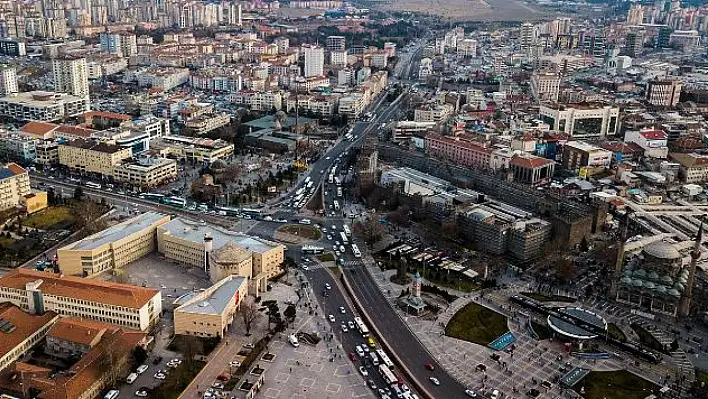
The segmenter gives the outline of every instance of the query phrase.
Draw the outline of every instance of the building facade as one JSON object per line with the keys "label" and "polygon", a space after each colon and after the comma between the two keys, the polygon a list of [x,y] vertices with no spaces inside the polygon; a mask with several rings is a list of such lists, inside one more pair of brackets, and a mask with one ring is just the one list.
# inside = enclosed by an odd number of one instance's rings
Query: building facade
{"label": "building facade", "polygon": [[307,77],[316,76],[320,76],[324,75],[324,49],[321,47],[313,45],[303,45],[302,48],[304,55],[304,76]]}
{"label": "building facade", "polygon": [[560,104],[541,104],[539,111],[540,119],[549,124],[552,130],[561,131],[569,134],[573,137],[582,138],[603,138],[607,136],[615,136],[618,130],[619,107],[615,106],[592,103]]}
{"label": "building facade", "polygon": [[88,97],[78,97],[69,94],[39,91],[25,92],[0,98],[0,116],[6,117],[21,121],[43,121],[47,122],[58,121],[68,117],[78,116],[89,110],[90,104]]}
{"label": "building facade", "polygon": [[542,102],[558,102],[560,82],[561,79],[559,74],[550,72],[534,72],[531,77],[531,91],[535,101]]}
{"label": "building facade", "polygon": [[52,60],[52,67],[54,83],[54,91],[61,93],[67,93],[80,98],[88,98],[89,92],[88,71],[86,58],[82,57],[57,57]]}
{"label": "building facade", "polygon": [[58,149],[59,164],[82,173],[94,173],[105,176],[112,176],[115,167],[123,160],[132,157],[132,152],[131,148],[125,148],[118,146],[90,140],[74,140],[59,144]]}
{"label": "building facade", "polygon": [[7,96],[11,94],[18,93],[17,77],[16,73],[16,69],[14,66],[6,65],[0,65],[0,96]]}
{"label": "building facade", "polygon": [[658,107],[673,107],[677,105],[679,101],[682,88],[682,82],[675,80],[668,80],[666,81],[651,81],[647,83],[646,92],[646,99],[648,103]]}
{"label": "building facade", "polygon": [[491,149],[486,148],[472,141],[457,137],[448,137],[435,134],[428,134],[425,138],[425,152],[430,156],[449,161],[458,165],[484,167],[490,167]]}
{"label": "building facade", "polygon": [[0,211],[10,209],[21,204],[21,199],[30,193],[30,184],[28,172],[23,168],[16,164],[10,162],[7,166],[0,168]]}
{"label": "building facade", "polygon": [[116,181],[128,183],[136,187],[151,188],[158,186],[177,177],[177,163],[174,159],[160,158],[141,158],[133,162],[122,162],[114,167],[112,176]]}

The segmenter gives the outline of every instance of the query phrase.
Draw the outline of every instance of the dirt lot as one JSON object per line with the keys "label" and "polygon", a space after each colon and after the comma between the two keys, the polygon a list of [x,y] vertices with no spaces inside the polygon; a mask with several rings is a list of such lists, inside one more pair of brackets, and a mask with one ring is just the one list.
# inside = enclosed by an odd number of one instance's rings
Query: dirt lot
{"label": "dirt lot", "polygon": [[545,12],[540,11],[524,2],[517,0],[398,0],[389,2],[383,2],[372,7],[386,10],[420,12],[437,15],[454,20],[463,21],[486,20],[492,21],[497,20],[535,20],[542,19],[547,16]]}

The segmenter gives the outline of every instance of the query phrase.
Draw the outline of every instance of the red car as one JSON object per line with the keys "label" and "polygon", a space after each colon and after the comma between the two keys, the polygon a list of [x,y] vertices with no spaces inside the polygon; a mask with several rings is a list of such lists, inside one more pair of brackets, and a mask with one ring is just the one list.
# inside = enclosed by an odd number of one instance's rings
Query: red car
{"label": "red car", "polygon": [[425,364],[425,366],[428,370],[433,371],[434,371],[435,367],[429,362]]}
{"label": "red car", "polygon": [[357,360],[357,356],[353,353],[349,353],[349,358],[351,361],[355,361]]}

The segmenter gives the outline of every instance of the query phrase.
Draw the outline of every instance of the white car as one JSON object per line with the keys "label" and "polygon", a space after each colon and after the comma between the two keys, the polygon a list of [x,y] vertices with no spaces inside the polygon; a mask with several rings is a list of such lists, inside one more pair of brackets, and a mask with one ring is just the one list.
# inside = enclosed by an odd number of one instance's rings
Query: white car
{"label": "white car", "polygon": [[135,396],[140,397],[147,397],[148,393],[146,390],[138,390],[135,392]]}
{"label": "white car", "polygon": [[346,311],[344,307],[342,305],[341,307],[340,305],[339,310],[341,314],[346,314]]}
{"label": "white car", "polygon": [[473,398],[477,397],[477,395],[473,390],[467,389],[465,391],[466,396],[473,397]]}
{"label": "white car", "polygon": [[224,387],[223,383],[219,382],[215,382],[212,384],[212,388],[219,389],[223,389]]}
{"label": "white car", "polygon": [[368,372],[362,365],[361,367],[360,365],[359,370],[363,376],[368,376]]}
{"label": "white car", "polygon": [[334,315],[330,314],[328,317],[329,321],[333,323],[335,322],[335,319]]}
{"label": "white car", "polygon": [[352,321],[348,321],[347,323],[349,327],[349,328],[353,330],[355,327],[354,328],[354,323]]}
{"label": "white car", "polygon": [[158,372],[154,374],[154,378],[160,380],[164,380],[166,379],[166,375],[160,372]]}
{"label": "white car", "polygon": [[490,399],[498,399],[500,397],[500,393],[499,390],[495,389],[492,392],[491,396],[490,394]]}
{"label": "white car", "polygon": [[143,364],[136,369],[136,373],[138,374],[142,374],[148,369],[148,365]]}
{"label": "white car", "polygon": [[358,356],[360,357],[364,357],[365,355],[364,351],[358,344],[355,348],[355,350]]}
{"label": "white car", "polygon": [[332,235],[327,235],[327,240],[331,241],[333,239]]}
{"label": "white car", "polygon": [[346,324],[342,324],[341,326],[342,332],[346,332],[344,333],[348,332],[348,326],[347,328]]}
{"label": "white car", "polygon": [[304,265],[301,265],[302,270],[308,271],[309,269],[309,268],[306,264],[302,264]]}
{"label": "white car", "polygon": [[439,386],[440,384],[439,380],[438,379],[434,377],[430,377],[429,379],[434,385]]}
{"label": "white car", "polygon": [[228,364],[232,367],[239,367],[241,364],[241,362],[237,361],[232,361]]}
{"label": "white car", "polygon": [[331,286],[328,282],[327,284],[326,282],[325,287],[327,290],[331,290]]}

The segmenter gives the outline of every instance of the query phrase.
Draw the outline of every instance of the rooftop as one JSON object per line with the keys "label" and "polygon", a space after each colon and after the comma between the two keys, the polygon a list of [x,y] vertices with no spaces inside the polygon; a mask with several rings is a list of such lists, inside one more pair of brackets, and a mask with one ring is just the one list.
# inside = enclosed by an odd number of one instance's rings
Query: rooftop
{"label": "rooftop", "polygon": [[158,230],[167,231],[172,236],[198,243],[202,243],[206,234],[213,238],[213,246],[214,250],[218,250],[230,242],[232,242],[241,247],[252,252],[262,253],[281,245],[276,243],[267,241],[260,238],[249,236],[236,232],[226,230],[211,225],[188,222],[182,219],[176,218],[165,224],[158,227]]}
{"label": "rooftop", "polygon": [[54,324],[46,336],[57,338],[55,339],[86,345],[91,345],[107,331],[113,331],[118,330],[118,327],[103,323],[77,318],[61,318],[58,322]]}
{"label": "rooftop", "polygon": [[98,152],[109,153],[109,154],[121,151],[125,149],[125,148],[115,145],[108,144],[101,142],[91,140],[77,139],[78,140],[67,141],[62,143],[62,145],[76,148],[80,148]]}
{"label": "rooftop", "polygon": [[50,323],[58,316],[53,312],[47,312],[42,315],[33,315],[25,312],[18,307],[8,302],[0,304],[0,322],[7,326],[4,331],[0,331],[0,357],[3,357],[42,327]]}
{"label": "rooftop", "polygon": [[45,122],[35,121],[31,121],[21,127],[20,130],[23,134],[24,133],[32,135],[41,136],[51,132],[59,126],[59,125],[51,123]]}
{"label": "rooftop", "polygon": [[241,286],[247,282],[245,277],[229,276],[216,283],[218,287],[210,293],[211,289],[195,296],[186,303],[175,310],[175,312],[180,312],[215,315],[221,315],[224,311],[231,300],[235,297],[238,299],[237,294]]}
{"label": "rooftop", "polygon": [[161,220],[170,217],[166,215],[154,212],[147,212],[108,228],[100,232],[61,248],[61,250],[92,250],[111,243],[118,241],[138,232],[150,227]]}
{"label": "rooftop", "polygon": [[24,291],[28,283],[40,282],[39,289],[46,295],[50,295],[124,307],[138,309],[145,305],[154,297],[160,295],[160,291],[153,289],[124,284],[63,275],[26,269],[14,269],[0,278],[0,287],[6,287]]}
{"label": "rooftop", "polygon": [[0,168],[0,180],[12,177],[18,175],[23,174],[28,172],[25,169],[18,165],[14,163],[8,163],[7,166]]}

